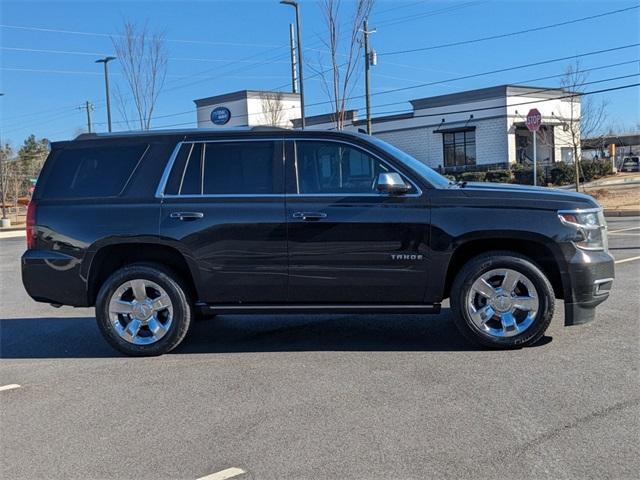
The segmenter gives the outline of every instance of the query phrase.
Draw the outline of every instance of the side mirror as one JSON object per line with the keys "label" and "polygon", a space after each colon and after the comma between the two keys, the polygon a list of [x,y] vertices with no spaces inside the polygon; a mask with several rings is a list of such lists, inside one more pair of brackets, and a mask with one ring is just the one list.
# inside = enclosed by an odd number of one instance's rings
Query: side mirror
{"label": "side mirror", "polygon": [[390,194],[402,194],[406,193],[410,190],[410,186],[406,184],[402,178],[398,173],[394,172],[386,172],[379,174],[377,182],[376,187],[378,191]]}

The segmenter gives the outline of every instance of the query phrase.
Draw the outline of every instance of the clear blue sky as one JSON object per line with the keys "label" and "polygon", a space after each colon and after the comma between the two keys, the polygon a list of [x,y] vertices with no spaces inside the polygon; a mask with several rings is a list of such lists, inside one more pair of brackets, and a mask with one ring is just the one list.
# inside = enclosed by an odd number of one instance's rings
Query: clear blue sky
{"label": "clear blue sky", "polygon": [[[101,66],[93,63],[101,55],[114,53],[109,34],[118,32],[124,18],[148,23],[154,29],[165,30],[170,59],[165,91],[160,98],[153,126],[196,126],[193,99],[243,89],[289,89],[290,72],[288,46],[288,24],[293,18],[293,8],[279,5],[277,0],[243,1],[45,1],[1,1],[1,77],[2,139],[18,146],[29,133],[55,140],[70,138],[86,125],[84,112],[76,108],[88,99],[95,104],[94,119],[96,130],[105,130],[104,87]],[[409,54],[383,55],[388,52],[436,45],[523,30],[639,5],[637,1],[452,1],[378,0],[369,24],[379,31],[372,36],[372,44],[380,54],[378,66],[373,69],[372,88],[377,92],[640,42],[640,9],[524,35]],[[389,113],[407,109],[411,99],[507,83],[527,83],[546,87],[559,85],[557,78],[531,82],[535,78],[561,74],[569,62],[565,61],[373,97],[374,113]],[[589,82],[640,73],[639,47],[582,58],[583,69],[630,61],[636,62],[591,72]],[[640,101],[637,87],[596,96],[607,101],[609,123],[620,129],[638,129]],[[306,63],[318,64],[322,55],[322,37],[325,29],[316,0],[301,0]],[[318,78],[306,81],[307,104],[327,100]],[[639,76],[591,84],[585,89],[596,90],[639,82]],[[112,82],[122,81],[118,61],[111,63]],[[327,112],[327,106],[321,105],[308,108],[309,115]],[[350,106],[364,110],[363,100],[355,99]],[[114,105],[113,118],[116,123],[122,119]],[[353,3],[343,0],[347,15]],[[312,76],[313,70],[307,66],[305,75]],[[363,91],[358,85],[356,96]]]}

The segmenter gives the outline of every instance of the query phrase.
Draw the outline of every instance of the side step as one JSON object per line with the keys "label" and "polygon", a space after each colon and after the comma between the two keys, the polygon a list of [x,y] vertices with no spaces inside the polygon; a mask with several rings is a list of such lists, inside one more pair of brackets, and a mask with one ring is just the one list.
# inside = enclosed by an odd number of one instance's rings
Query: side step
{"label": "side step", "polygon": [[340,313],[350,312],[355,313],[389,313],[393,314],[410,313],[435,314],[440,313],[441,307],[440,303],[434,304],[406,304],[396,305],[386,304],[380,305],[364,304],[358,305],[354,304],[344,305],[314,305],[292,304],[269,305],[233,304],[210,304],[199,302],[195,305],[201,314],[205,315],[226,314],[271,314],[275,313],[282,314],[317,314]]}

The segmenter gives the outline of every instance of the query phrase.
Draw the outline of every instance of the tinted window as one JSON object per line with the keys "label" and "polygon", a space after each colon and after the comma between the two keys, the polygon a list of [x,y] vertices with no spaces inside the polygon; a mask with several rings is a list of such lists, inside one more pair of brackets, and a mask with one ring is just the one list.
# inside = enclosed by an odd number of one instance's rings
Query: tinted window
{"label": "tinted window", "polygon": [[275,147],[273,142],[251,142],[238,143],[207,143],[205,149],[204,180],[204,194],[267,194],[280,193],[277,185],[282,179],[275,176],[274,168],[278,168],[278,163],[274,161]]}
{"label": "tinted window", "polygon": [[383,172],[391,171],[389,166],[365,152],[349,145],[334,142],[296,141],[297,155],[298,191],[302,194],[370,194],[377,193],[376,185],[378,175]]}
{"label": "tinted window", "polygon": [[127,146],[107,146],[63,149],[54,158],[54,163],[45,182],[43,196],[50,198],[88,198],[117,196],[121,193],[147,148],[146,143]]}
{"label": "tinted window", "polygon": [[282,153],[273,141],[247,141],[245,142],[231,142],[187,143],[182,146],[175,160],[173,169],[164,193],[186,195],[195,194],[224,195],[261,195],[282,193]]}
{"label": "tinted window", "polygon": [[447,178],[442,176],[422,162],[394,146],[374,136],[366,136],[367,141],[378,147],[410,168],[435,187],[442,188],[446,187],[451,183]]}

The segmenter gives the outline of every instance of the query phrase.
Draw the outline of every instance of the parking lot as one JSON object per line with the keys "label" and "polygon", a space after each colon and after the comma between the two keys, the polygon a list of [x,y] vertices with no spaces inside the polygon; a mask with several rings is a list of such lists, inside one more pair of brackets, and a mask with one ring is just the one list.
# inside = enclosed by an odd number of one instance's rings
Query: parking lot
{"label": "parking lot", "polygon": [[24,238],[0,239],[0,386],[16,384],[19,388],[0,390],[0,459],[3,479],[74,478],[196,479],[233,467],[247,472],[237,478],[270,479],[577,478],[635,478],[640,468],[640,391],[638,380],[640,309],[640,218],[609,218],[611,252],[617,260],[615,285],[610,299],[599,308],[597,321],[583,326],[564,328],[562,302],[547,335],[536,347],[513,351],[484,351],[465,342],[453,327],[448,307],[439,316],[405,315],[223,316],[196,324],[184,344],[174,353],[156,358],[124,358],[111,349],[100,336],[91,309],[54,308],[33,302],[23,291],[18,262],[24,247]]}

